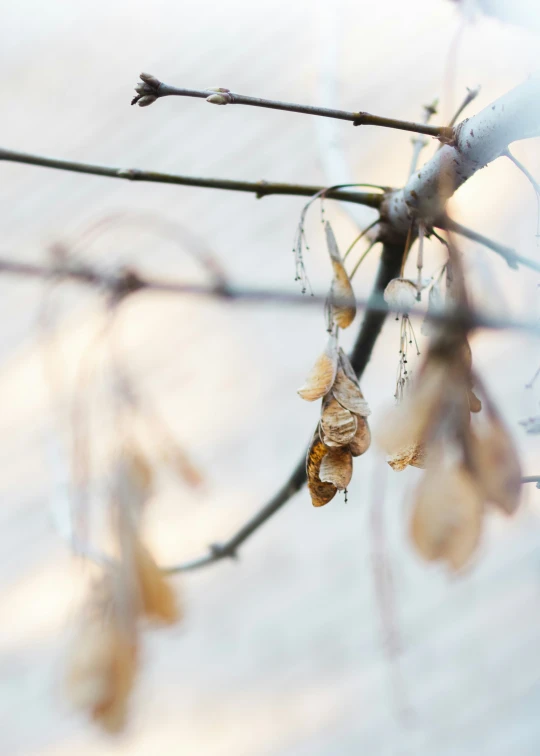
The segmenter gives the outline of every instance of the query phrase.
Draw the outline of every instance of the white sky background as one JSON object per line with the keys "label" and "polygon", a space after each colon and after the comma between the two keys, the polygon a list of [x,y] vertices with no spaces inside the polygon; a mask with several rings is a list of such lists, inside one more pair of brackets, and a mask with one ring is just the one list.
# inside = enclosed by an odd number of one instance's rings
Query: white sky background
{"label": "white sky background", "polygon": [[[0,518],[0,753],[29,756],[185,754],[201,756],[323,756],[369,754],[538,754],[540,592],[538,491],[527,488],[521,513],[511,522],[491,515],[477,567],[456,581],[418,561],[404,538],[407,498],[418,471],[386,476],[384,511],[387,553],[394,572],[394,601],[402,647],[402,687],[411,715],[405,720],[395,715],[396,663],[389,663],[373,581],[370,510],[383,496],[374,453],[356,461],[348,506],[340,498],[316,512],[304,492],[247,544],[238,565],[223,564],[177,580],[187,605],[185,625],[144,636],[145,662],[132,707],[132,727],[124,737],[110,742],[67,709],[60,686],[66,635],[83,591],[84,571],[74,567],[51,524],[52,477],[46,450],[51,437],[51,414],[36,323],[42,308],[41,285],[0,280],[4,325],[0,332],[0,494],[4,504]],[[307,1],[222,2],[5,0],[0,31],[3,113],[0,146],[76,160],[205,176],[326,183],[342,178],[400,186],[405,180],[411,156],[410,134],[337,123],[325,131],[306,116],[243,108],[211,108],[199,100],[169,98],[143,110],[128,107],[137,74],[144,69],[171,83],[194,87],[225,86],[242,93],[310,103],[331,97],[338,107],[417,121],[425,103],[441,97],[441,122],[470,86],[483,85],[470,115],[525,78],[538,67],[538,39],[531,31],[482,18],[465,28],[454,49],[460,18],[451,2],[428,0],[332,3],[334,9]],[[118,327],[126,363],[138,383],[154,400],[207,475],[207,492],[199,498],[167,482],[149,517],[149,537],[164,563],[196,555],[209,543],[227,536],[273,493],[292,469],[316,420],[317,408],[302,402],[295,393],[324,341],[324,319],[317,310],[222,305],[143,297],[127,305]],[[116,211],[152,211],[177,222],[209,244],[234,281],[294,287],[291,247],[302,200],[137,184],[1,163],[2,252],[24,259],[41,259],[52,240],[73,243],[84,226]],[[535,193],[513,166],[500,159],[461,188],[452,206],[457,219],[537,259]],[[540,393],[523,389],[540,362],[539,343],[515,334],[475,336],[474,361],[494,393],[523,450],[525,473],[540,473],[539,444],[525,436],[517,421],[538,411]],[[538,314],[537,275],[512,271],[490,251],[463,244],[478,300],[498,311],[533,318]],[[194,264],[174,245],[128,226],[113,230],[84,253],[95,263],[128,261],[155,275],[201,278]],[[99,320],[93,296],[77,292],[56,295],[66,386]],[[392,397],[398,350],[396,323],[389,321],[362,383],[375,415]],[[316,207],[308,223],[311,252],[306,260],[313,285],[323,291],[330,274]],[[325,208],[343,248],[354,238],[355,224],[343,210],[328,202]],[[111,428],[103,390],[90,397],[96,434]],[[540,178],[540,141],[530,140],[513,151]],[[358,279],[357,294],[367,294],[377,265],[373,256]],[[321,142],[334,140],[331,165],[322,158]],[[430,246],[432,267],[441,251]]]}

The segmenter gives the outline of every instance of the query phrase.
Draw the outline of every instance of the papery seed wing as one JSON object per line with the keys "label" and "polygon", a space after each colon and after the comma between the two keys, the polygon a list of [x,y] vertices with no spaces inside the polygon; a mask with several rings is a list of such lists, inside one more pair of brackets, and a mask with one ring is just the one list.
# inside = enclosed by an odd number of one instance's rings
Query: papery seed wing
{"label": "papery seed wing", "polygon": [[482,408],[482,404],[480,400],[470,388],[468,391],[468,400],[469,408],[470,412],[475,413],[480,412]]}
{"label": "papery seed wing", "polygon": [[329,297],[332,308],[333,319],[340,328],[347,328],[353,321],[356,315],[356,304],[354,294],[351,283],[342,261],[332,228],[327,221],[325,228],[328,249],[332,264],[334,277],[332,283]]}
{"label": "papery seed wing", "polygon": [[419,553],[427,560],[446,560],[452,569],[459,570],[469,561],[476,549],[480,537],[483,507],[480,492],[469,474],[459,467],[447,468],[436,466],[427,470],[416,491],[415,503],[410,530],[412,540]]}
{"label": "papery seed wing", "polygon": [[312,442],[308,451],[306,461],[306,472],[308,489],[311,497],[313,506],[318,507],[325,505],[337,494],[337,487],[330,483],[321,481],[319,474],[322,461],[328,450],[319,437],[319,429],[317,428],[313,437]]}
{"label": "papery seed wing", "polygon": [[305,401],[314,401],[321,398],[329,392],[334,382],[336,376],[338,360],[337,341],[336,335],[331,335],[324,353],[319,357],[309,374],[304,384],[297,392]]}
{"label": "papery seed wing", "polygon": [[357,422],[357,428],[355,434],[350,442],[349,447],[353,457],[361,456],[363,454],[369,449],[371,442],[371,435],[369,425],[365,417],[361,416],[356,416]]}
{"label": "papery seed wing", "polygon": [[322,482],[331,483],[336,486],[338,490],[346,489],[351,480],[353,467],[352,462],[352,456],[350,450],[346,447],[341,447],[328,450],[322,460],[319,476]]}
{"label": "papery seed wing", "polygon": [[357,383],[348,378],[340,364],[337,371],[335,381],[332,388],[332,392],[335,398],[343,407],[354,413],[365,417],[369,415],[370,411],[368,403],[363,397]]}
{"label": "papery seed wing", "polygon": [[387,462],[394,471],[403,471],[408,465],[420,468],[424,468],[426,455],[424,444],[414,444],[394,454],[387,457]]}
{"label": "papery seed wing", "polygon": [[351,412],[343,407],[330,393],[325,397],[321,419],[321,423],[322,437],[325,444],[330,447],[342,446],[347,445],[352,441],[357,429],[357,419]]}
{"label": "papery seed wing", "polygon": [[167,624],[172,624],[180,618],[180,614],[177,605],[175,593],[148,550],[138,542],[135,551],[135,562],[143,613],[150,617],[159,620]]}
{"label": "papery seed wing", "polygon": [[521,479],[522,473],[518,455],[510,435],[499,417],[491,415],[486,424],[478,430],[478,435],[472,437],[472,457],[473,473],[484,493],[487,500],[497,505],[507,514],[513,514],[519,506],[521,490]]}

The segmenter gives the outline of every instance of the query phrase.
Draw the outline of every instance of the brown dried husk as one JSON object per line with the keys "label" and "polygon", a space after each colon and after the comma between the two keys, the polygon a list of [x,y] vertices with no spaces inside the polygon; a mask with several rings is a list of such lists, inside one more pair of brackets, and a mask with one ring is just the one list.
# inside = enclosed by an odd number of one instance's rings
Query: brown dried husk
{"label": "brown dried husk", "polygon": [[335,399],[346,409],[355,414],[366,417],[371,413],[368,404],[359,388],[357,383],[352,381],[345,373],[340,361],[332,391]]}
{"label": "brown dried husk", "polygon": [[338,326],[343,329],[348,327],[354,321],[356,314],[356,304],[353,289],[348,275],[343,264],[342,260],[333,231],[328,221],[325,227],[328,250],[330,254],[334,277],[331,286],[329,298],[331,303],[333,319]]}
{"label": "brown dried husk", "polygon": [[332,392],[325,397],[323,404],[323,408],[320,425],[321,427],[321,436],[326,446],[333,447],[338,447],[347,445],[352,441],[357,429],[357,420],[356,416],[346,409],[335,399]]}
{"label": "brown dried husk", "polygon": [[138,542],[135,547],[135,562],[142,609],[143,613],[151,618],[159,620],[167,624],[172,624],[179,620],[180,616],[175,593],[148,550]]}
{"label": "brown dried husk", "polygon": [[426,464],[426,450],[424,445],[417,443],[393,455],[389,455],[387,459],[388,464],[396,471],[403,471],[408,465],[420,468],[425,468]]}
{"label": "brown dried husk", "polygon": [[313,437],[312,442],[308,451],[306,461],[306,473],[308,490],[311,496],[313,506],[318,507],[323,506],[333,499],[337,492],[337,487],[333,484],[321,481],[319,475],[322,461],[328,450],[319,437],[319,429],[317,428]]}
{"label": "brown dried husk", "polygon": [[510,435],[499,417],[491,413],[477,435],[472,435],[471,451],[473,473],[487,500],[496,505],[507,514],[512,515],[517,509],[520,501],[522,473],[518,455]]}
{"label": "brown dried husk", "polygon": [[468,389],[468,400],[469,408],[470,412],[475,413],[479,413],[482,408],[482,404],[480,400],[472,390],[473,389]]}
{"label": "brown dried husk", "polygon": [[442,560],[446,561],[451,569],[456,571],[462,568],[469,562],[477,547],[481,532],[483,508],[483,502],[481,492],[468,472],[461,467],[453,467],[449,468],[438,465],[432,468],[428,468],[416,491],[414,510],[411,522],[410,532],[413,543],[420,554],[429,561]]}
{"label": "brown dried husk", "polygon": [[340,490],[346,489],[351,480],[353,468],[351,451],[346,447],[329,449],[323,458],[320,468],[319,476],[321,481],[333,484]]}
{"label": "brown dried husk", "polygon": [[418,290],[415,284],[410,280],[402,278],[395,278],[389,282],[384,291],[384,299],[391,309],[402,311],[410,310],[416,302]]}
{"label": "brown dried husk", "polygon": [[357,428],[355,434],[349,444],[349,448],[353,457],[361,456],[363,454],[369,449],[371,442],[371,434],[367,419],[365,417],[357,415],[356,417],[357,423]]}
{"label": "brown dried husk", "polygon": [[337,339],[335,335],[331,335],[324,353],[318,359],[309,374],[304,384],[297,392],[305,401],[314,401],[321,398],[329,392],[334,382],[336,376],[338,360]]}
{"label": "brown dried husk", "polygon": [[67,692],[74,705],[81,709],[88,711],[96,722],[109,732],[119,732],[125,724],[128,698],[133,685],[136,669],[136,648],[133,640],[117,626],[112,617],[102,616],[85,619],[76,638],[68,664],[67,677]]}

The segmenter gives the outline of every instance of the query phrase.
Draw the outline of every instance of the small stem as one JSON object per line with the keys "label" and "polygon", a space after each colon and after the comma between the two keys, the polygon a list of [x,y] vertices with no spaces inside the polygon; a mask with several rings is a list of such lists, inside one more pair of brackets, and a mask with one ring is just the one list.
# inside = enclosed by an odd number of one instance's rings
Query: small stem
{"label": "small stem", "polygon": [[[409,178],[416,170],[420,154],[423,148],[427,145],[428,141],[418,137],[413,139],[413,144],[414,146],[411,164],[409,171]],[[437,113],[438,100],[434,100],[432,104],[424,106],[424,118],[423,120],[424,124],[428,124],[431,117]]]}
{"label": "small stem", "polygon": [[360,265],[374,246],[380,241],[376,239],[371,243],[361,256],[357,262],[349,276],[349,280],[353,281],[352,280],[358,269]]}
{"label": "small stem", "polygon": [[[167,96],[175,96],[201,98],[218,105],[228,105],[237,104],[338,119],[352,122],[354,126],[371,125],[424,134],[449,140],[453,138],[453,128],[445,126],[434,126],[378,116],[361,111],[353,112],[316,106],[293,103],[248,96],[232,92],[225,88],[199,90],[170,86],[149,75],[144,73],[142,82],[135,87],[138,94],[132,101],[132,105],[140,101],[142,105],[149,105],[156,99]],[[150,97],[151,101],[145,98]]]}
{"label": "small stem", "polygon": [[510,152],[508,147],[503,154],[509,158],[512,162],[525,176],[531,184],[535,192],[537,204],[537,221],[536,238],[540,237],[540,185],[524,165]]}
{"label": "small stem", "polygon": [[478,87],[472,88],[467,87],[467,94],[450,121],[449,126],[454,126],[454,125],[459,117],[465,109],[478,95],[480,91],[480,86],[476,86]]}
{"label": "small stem", "polygon": [[380,218],[377,218],[365,228],[361,232],[353,241],[346,251],[343,257],[343,261],[345,261],[352,250],[359,241],[363,238],[365,234],[380,222]]}

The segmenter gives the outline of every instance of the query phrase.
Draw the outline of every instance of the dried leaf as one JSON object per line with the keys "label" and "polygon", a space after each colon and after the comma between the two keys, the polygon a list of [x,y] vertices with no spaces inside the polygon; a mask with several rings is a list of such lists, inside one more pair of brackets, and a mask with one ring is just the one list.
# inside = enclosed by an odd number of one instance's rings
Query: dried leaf
{"label": "dried leaf", "polygon": [[356,304],[354,294],[350,280],[343,264],[342,260],[333,231],[329,223],[327,221],[325,228],[328,249],[332,264],[334,276],[331,287],[329,298],[332,308],[333,319],[340,328],[347,328],[353,321],[356,315]]}
{"label": "dried leaf", "polygon": [[401,453],[405,450],[421,442],[425,437],[430,426],[437,421],[440,408],[448,391],[449,381],[447,363],[441,359],[430,358],[426,362],[410,392],[399,405],[395,406],[388,411],[376,429],[376,441],[391,456]]}
{"label": "dried leaf", "polygon": [[330,393],[324,398],[321,424],[322,439],[327,447],[336,447],[348,445],[352,441],[357,429],[357,419],[351,412],[343,407]]}
{"label": "dried leaf", "polygon": [[515,447],[509,433],[498,416],[492,414],[487,421],[472,438],[472,461],[473,473],[487,500],[497,505],[507,514],[513,514],[519,506],[521,490],[521,467]]}
{"label": "dried leaf", "polygon": [[319,437],[319,429],[317,428],[308,452],[306,462],[306,472],[308,489],[310,493],[313,505],[317,507],[327,504],[337,494],[337,487],[330,483],[321,481],[319,476],[321,463],[328,450]]}
{"label": "dried leaf", "polygon": [[356,432],[349,445],[349,448],[353,457],[360,456],[366,452],[370,446],[371,442],[371,435],[368,422],[363,416],[356,416],[357,422],[357,427]]}
{"label": "dried leaf", "polygon": [[423,557],[429,561],[445,560],[453,570],[459,570],[470,560],[478,544],[481,532],[483,505],[481,493],[469,473],[460,467],[449,468],[440,465],[428,468],[416,491],[415,505],[410,528],[411,537],[416,548]]}
{"label": "dried leaf", "polygon": [[335,399],[346,409],[354,413],[365,417],[370,414],[369,406],[357,384],[348,378],[340,364],[338,368],[335,381],[331,391]]}
{"label": "dried leaf", "polygon": [[410,280],[402,278],[395,278],[389,282],[384,291],[384,298],[390,308],[401,312],[410,310],[415,304],[418,291],[416,285]]}
{"label": "dried leaf", "polygon": [[329,392],[335,380],[338,360],[337,339],[336,335],[331,335],[328,342],[325,352],[319,357],[309,374],[304,385],[298,390],[298,394],[306,401],[314,401],[321,398]]}
{"label": "dried leaf", "polygon": [[319,477],[322,482],[331,483],[336,486],[338,490],[346,489],[351,480],[353,468],[352,463],[352,456],[350,450],[344,446],[339,448],[329,449],[323,458],[320,469]]}
{"label": "dried leaf", "polygon": [[143,613],[149,617],[160,620],[167,624],[172,624],[180,618],[176,600],[176,595],[148,550],[142,544],[137,543],[135,549],[135,562]]}
{"label": "dried leaf", "polygon": [[108,732],[117,732],[122,729],[125,723],[128,698],[133,685],[136,669],[136,649],[133,642],[116,624],[112,616],[103,616],[87,619],[82,625],[76,638],[68,664],[67,677],[67,692],[74,705],[89,712],[93,718]]}
{"label": "dried leaf", "polygon": [[425,468],[426,452],[425,448],[423,444],[414,444],[393,455],[389,455],[387,459],[388,464],[396,471],[403,471],[408,465],[420,468]]}

